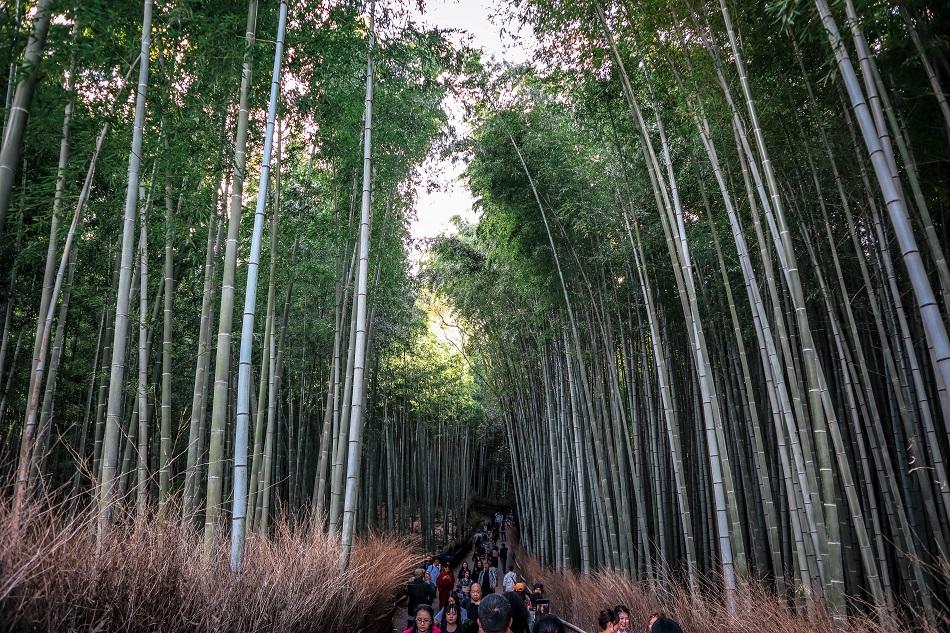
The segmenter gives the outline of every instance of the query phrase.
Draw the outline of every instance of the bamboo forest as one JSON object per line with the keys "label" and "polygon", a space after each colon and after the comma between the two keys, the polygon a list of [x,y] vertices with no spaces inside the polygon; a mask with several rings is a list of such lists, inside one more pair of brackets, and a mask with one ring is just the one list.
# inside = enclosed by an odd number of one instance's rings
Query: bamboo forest
{"label": "bamboo forest", "polygon": [[0,631],[542,633],[556,632],[939,632],[950,628],[950,5],[940,0],[0,0],[0,323]]}

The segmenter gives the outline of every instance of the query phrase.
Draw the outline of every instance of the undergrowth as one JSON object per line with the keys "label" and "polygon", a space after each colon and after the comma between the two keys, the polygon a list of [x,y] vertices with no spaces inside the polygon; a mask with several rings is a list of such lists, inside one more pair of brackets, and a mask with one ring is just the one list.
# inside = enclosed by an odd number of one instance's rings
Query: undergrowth
{"label": "undergrowth", "polygon": [[202,563],[203,536],[181,521],[162,521],[155,518],[115,525],[106,549],[97,553],[95,516],[91,513],[72,518],[62,507],[32,505],[15,517],[10,504],[0,500],[0,631],[11,633],[49,631],[111,631],[179,633],[250,632],[280,633],[354,631],[387,629],[392,608],[419,553],[412,541],[392,536],[374,536],[358,539],[347,571],[338,570],[339,547],[335,539],[320,527],[291,528],[285,520],[278,520],[269,537],[248,537],[244,570],[236,576],[228,568],[227,540],[216,544],[208,565]]}
{"label": "undergrowth", "polygon": [[[808,608],[792,610],[786,602],[759,584],[747,583],[739,589],[735,615],[728,612],[721,598],[712,587],[702,596],[692,598],[684,587],[675,584],[665,590],[634,580],[620,572],[600,571],[586,576],[573,571],[560,571],[545,567],[515,543],[514,548],[520,574],[532,582],[543,582],[546,599],[550,599],[553,612],[563,619],[586,631],[598,631],[597,617],[601,609],[623,604],[631,610],[631,631],[646,631],[650,614],[660,611],[678,622],[686,633],[835,633],[836,629],[829,613],[817,600]],[[936,633],[950,630],[950,615],[945,608],[935,614],[936,622],[890,613],[884,623],[868,615],[853,615],[847,618],[844,630],[850,633]]]}

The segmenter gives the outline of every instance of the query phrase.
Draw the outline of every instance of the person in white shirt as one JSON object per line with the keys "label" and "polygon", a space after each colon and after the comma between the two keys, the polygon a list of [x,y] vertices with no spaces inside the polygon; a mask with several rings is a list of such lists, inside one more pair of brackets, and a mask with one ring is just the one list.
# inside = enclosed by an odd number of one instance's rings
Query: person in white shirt
{"label": "person in white shirt", "polygon": [[517,580],[517,576],[515,572],[513,567],[509,567],[507,572],[503,578],[503,586],[505,592],[509,592],[514,591],[514,587]]}

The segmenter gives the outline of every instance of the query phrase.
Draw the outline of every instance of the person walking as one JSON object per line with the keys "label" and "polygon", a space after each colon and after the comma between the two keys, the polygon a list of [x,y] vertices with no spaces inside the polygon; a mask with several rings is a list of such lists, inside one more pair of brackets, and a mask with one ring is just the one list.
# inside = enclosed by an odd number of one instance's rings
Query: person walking
{"label": "person walking", "polygon": [[483,595],[480,585],[476,582],[470,585],[469,599],[468,603],[463,605],[467,610],[467,617],[462,626],[463,633],[479,633],[478,618],[478,611]]}
{"label": "person walking", "polygon": [[440,626],[443,633],[462,633],[462,625],[466,618],[462,617],[461,609],[458,605],[453,603],[446,606],[441,612],[441,618],[437,615],[436,620]]}
{"label": "person walking", "polygon": [[434,613],[431,606],[423,604],[416,609],[413,622],[403,633],[441,633],[440,628],[434,624]]}
{"label": "person walking", "polygon": [[526,604],[530,605],[530,601],[527,594],[527,588],[526,583],[519,581],[514,584],[513,593],[519,596]]}
{"label": "person walking", "polygon": [[483,633],[506,633],[509,629],[512,623],[511,611],[512,611],[510,602],[502,595],[493,594],[485,597],[479,606],[478,613],[478,626]]}
{"label": "person walking", "polygon": [[499,550],[499,557],[502,569],[506,569],[508,566],[508,557],[509,551],[507,545],[503,542]]}
{"label": "person walking", "polygon": [[477,610],[481,600],[483,597],[483,593],[480,585],[474,581],[470,587],[469,598],[468,602],[462,605],[467,611],[470,617],[477,619]]}
{"label": "person walking", "polygon": [[430,564],[425,571],[429,574],[431,584],[435,585],[438,577],[441,572],[441,563],[439,559],[435,557],[433,557]]}
{"label": "person walking", "polygon": [[510,633],[529,633],[530,618],[530,614],[523,596],[518,593],[514,592],[505,592],[503,595],[508,601],[511,607],[510,617],[511,621],[509,627]]}
{"label": "person walking", "polygon": [[421,605],[429,605],[431,609],[431,604],[435,596],[435,589],[428,583],[424,579],[424,571],[420,568],[416,568],[413,574],[413,580],[408,583],[406,591],[407,595],[407,614],[409,622],[409,627],[413,626],[413,621],[416,615],[417,608]]}
{"label": "person walking", "polygon": [[477,576],[476,580],[481,587],[484,594],[493,594],[497,585],[497,577],[493,569],[491,568],[487,559],[483,559],[481,562],[481,570]]}
{"label": "person walking", "polygon": [[451,569],[446,565],[436,579],[436,586],[438,593],[440,607],[441,607],[447,604],[448,596],[455,586],[455,577]]}
{"label": "person walking", "polygon": [[508,569],[503,578],[503,590],[506,592],[514,591],[515,584],[517,581],[517,575],[514,570],[513,566],[507,568]]}
{"label": "person walking", "polygon": [[543,599],[544,586],[541,582],[536,582],[532,587],[531,595],[529,596],[529,600],[532,606],[536,605],[538,601]]}
{"label": "person walking", "polygon": [[460,624],[465,621],[468,617],[467,609],[460,605],[458,598],[451,593],[448,598],[448,602],[435,614],[435,621],[441,625],[446,611],[449,607],[457,607],[459,611],[459,622]]}
{"label": "person walking", "polygon": [[473,581],[469,569],[465,569],[460,572],[460,576],[457,581],[455,590],[460,596],[461,602],[464,604],[468,599],[471,587]]}

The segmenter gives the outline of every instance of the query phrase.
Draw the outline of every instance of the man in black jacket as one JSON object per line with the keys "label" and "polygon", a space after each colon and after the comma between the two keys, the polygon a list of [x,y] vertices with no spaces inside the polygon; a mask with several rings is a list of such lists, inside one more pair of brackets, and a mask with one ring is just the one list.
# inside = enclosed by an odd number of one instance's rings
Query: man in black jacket
{"label": "man in black jacket", "polygon": [[483,594],[494,594],[497,583],[497,577],[488,560],[484,558],[481,562],[482,567],[476,577],[476,581],[481,587]]}
{"label": "man in black jacket", "polygon": [[421,568],[416,568],[413,573],[413,580],[407,584],[407,609],[409,624],[410,628],[414,620],[416,608],[420,605],[425,604],[431,606],[436,594],[435,587],[423,580],[424,570]]}

